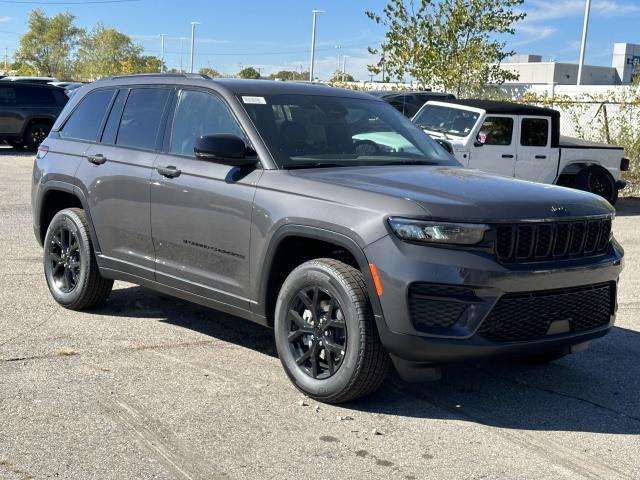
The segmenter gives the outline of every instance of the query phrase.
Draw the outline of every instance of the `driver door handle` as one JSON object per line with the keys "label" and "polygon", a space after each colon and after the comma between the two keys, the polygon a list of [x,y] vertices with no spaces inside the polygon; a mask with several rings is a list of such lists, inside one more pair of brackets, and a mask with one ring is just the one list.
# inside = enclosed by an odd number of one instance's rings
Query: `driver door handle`
{"label": "driver door handle", "polygon": [[514,155],[512,154],[504,154],[503,153],[502,158],[514,158]]}
{"label": "driver door handle", "polygon": [[548,157],[545,155],[536,155],[535,158],[538,159],[545,159]]}
{"label": "driver door handle", "polygon": [[100,165],[105,163],[107,159],[104,155],[100,154],[95,154],[97,155],[90,155],[86,157],[89,162],[95,165]]}
{"label": "driver door handle", "polygon": [[181,175],[181,170],[178,169],[174,166],[168,166],[166,167],[159,167],[157,168],[157,172],[161,175],[168,178],[175,178]]}

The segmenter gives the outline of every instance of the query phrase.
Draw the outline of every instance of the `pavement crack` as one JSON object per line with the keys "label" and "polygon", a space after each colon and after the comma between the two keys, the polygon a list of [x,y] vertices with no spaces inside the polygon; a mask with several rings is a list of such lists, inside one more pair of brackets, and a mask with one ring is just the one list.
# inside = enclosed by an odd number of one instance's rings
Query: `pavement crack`
{"label": "pavement crack", "polygon": [[640,417],[638,417],[624,413],[610,407],[594,401],[581,397],[558,391],[548,388],[532,384],[520,379],[499,375],[482,368],[476,367],[478,371],[490,377],[530,388],[550,394],[559,396],[582,402],[628,419],[640,422]]}

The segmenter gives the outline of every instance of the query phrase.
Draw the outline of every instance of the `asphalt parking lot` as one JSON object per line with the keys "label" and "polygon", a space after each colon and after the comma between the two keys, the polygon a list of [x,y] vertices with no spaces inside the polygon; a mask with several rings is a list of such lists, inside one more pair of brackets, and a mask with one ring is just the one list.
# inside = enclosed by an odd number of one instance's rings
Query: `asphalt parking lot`
{"label": "asphalt parking lot", "polygon": [[507,363],[447,367],[440,383],[407,385],[392,375],[377,395],[339,407],[311,402],[291,386],[278,361],[271,331],[257,325],[119,281],[104,309],[90,312],[70,312],[56,305],[48,292],[42,272],[41,251],[32,233],[29,196],[32,156],[0,148],[0,479],[60,478],[65,479],[275,479],[438,478],[475,479],[640,478],[640,200],[621,200],[613,231],[626,250],[626,268],[621,279],[617,327],[587,351],[539,368]]}

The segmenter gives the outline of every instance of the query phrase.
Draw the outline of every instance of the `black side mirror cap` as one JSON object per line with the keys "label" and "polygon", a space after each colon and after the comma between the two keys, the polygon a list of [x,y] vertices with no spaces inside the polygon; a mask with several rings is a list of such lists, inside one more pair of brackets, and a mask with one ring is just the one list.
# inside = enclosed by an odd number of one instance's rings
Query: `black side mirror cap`
{"label": "black side mirror cap", "polygon": [[476,147],[480,147],[484,146],[484,143],[483,143],[478,140],[474,141],[474,143],[475,148]]}
{"label": "black side mirror cap", "polygon": [[212,134],[199,137],[194,148],[194,152],[197,159],[202,160],[220,163],[233,166],[245,167],[250,166],[255,166],[258,162],[257,154],[254,150],[246,145],[245,141],[236,135],[228,134]]}

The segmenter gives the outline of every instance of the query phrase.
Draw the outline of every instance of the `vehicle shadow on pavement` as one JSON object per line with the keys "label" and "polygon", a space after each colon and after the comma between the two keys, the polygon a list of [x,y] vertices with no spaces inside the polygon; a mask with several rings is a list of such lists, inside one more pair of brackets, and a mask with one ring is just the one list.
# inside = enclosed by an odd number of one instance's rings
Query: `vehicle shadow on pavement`
{"label": "vehicle shadow on pavement", "polygon": [[[593,342],[589,350],[546,365],[528,366],[507,360],[471,365],[446,365],[441,381],[418,384],[404,383],[393,371],[379,391],[374,395],[342,405],[355,411],[407,417],[473,422],[508,429],[555,431],[575,431],[640,435],[640,378],[638,364],[640,360],[640,333],[615,326],[606,337]],[[133,286],[114,290],[105,306],[91,313],[104,315],[157,320],[197,332],[224,342],[229,342],[274,357],[276,353],[272,330],[249,321],[154,292],[145,288]]]}
{"label": "vehicle shadow on pavement", "polygon": [[636,216],[640,215],[640,198],[636,197],[626,197],[624,198],[620,198],[616,204],[616,216]]}
{"label": "vehicle shadow on pavement", "polygon": [[0,145],[0,157],[5,156],[17,157],[15,156],[23,157],[35,157],[35,152],[24,150],[17,150],[11,147],[7,146]]}

